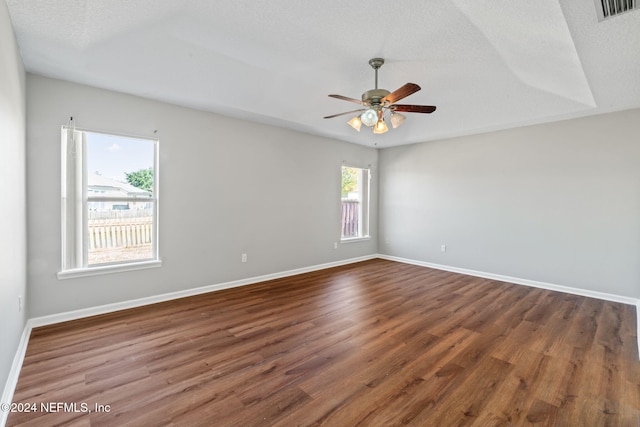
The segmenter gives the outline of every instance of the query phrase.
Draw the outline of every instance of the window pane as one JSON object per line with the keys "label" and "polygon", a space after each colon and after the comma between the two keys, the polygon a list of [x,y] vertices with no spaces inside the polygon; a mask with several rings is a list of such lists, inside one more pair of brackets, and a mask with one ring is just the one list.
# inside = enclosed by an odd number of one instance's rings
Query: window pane
{"label": "window pane", "polygon": [[80,269],[95,266],[117,265],[146,260],[159,260],[156,222],[158,205],[157,188],[157,160],[158,140],[107,134],[62,127],[62,146],[63,186],[62,190],[63,216],[62,271]]}
{"label": "window pane", "polygon": [[125,201],[93,202],[88,202],[87,223],[88,223],[87,236],[88,265],[134,261],[154,258],[153,249],[153,202]]}
{"label": "window pane", "polygon": [[[154,203],[148,199],[152,198],[154,186],[154,162],[155,142],[151,140],[87,132],[87,195],[90,200],[87,205],[87,260],[89,266],[99,264],[128,262],[155,258],[153,248],[153,214]],[[96,201],[95,198],[109,198],[104,201]]]}
{"label": "window pane", "polygon": [[365,206],[363,198],[366,187],[363,177],[363,173],[364,169],[342,166],[341,209],[341,237],[345,239],[359,237],[363,237],[363,216],[368,214],[364,212]]}
{"label": "window pane", "polygon": [[352,167],[342,167],[342,196],[343,200],[359,200],[358,191],[359,188],[358,183],[360,173],[360,169]]}
{"label": "window pane", "polygon": [[151,140],[87,132],[87,179],[89,197],[152,197],[153,188],[154,170],[153,172],[155,142]]}
{"label": "window pane", "polygon": [[356,200],[346,200],[342,199],[342,238],[357,237],[359,236],[359,207],[360,203]]}

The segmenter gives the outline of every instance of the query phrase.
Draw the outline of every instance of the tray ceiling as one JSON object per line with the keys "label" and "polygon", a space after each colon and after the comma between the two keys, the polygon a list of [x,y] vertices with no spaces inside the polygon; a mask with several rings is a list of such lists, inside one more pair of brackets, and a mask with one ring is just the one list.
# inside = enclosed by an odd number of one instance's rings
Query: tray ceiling
{"label": "tray ceiling", "polygon": [[[594,2],[539,0],[532,2],[457,0],[447,2],[425,1],[421,2],[368,0],[307,2],[288,0],[255,1],[97,0],[7,0],[25,67],[29,72],[117,91],[360,144],[387,147],[640,107],[640,12],[630,12],[599,23]],[[423,89],[402,102],[438,106],[438,111],[429,115],[407,113],[404,126],[376,136],[367,128],[358,133],[346,124],[350,116],[324,120],[323,116],[355,109],[353,104],[327,97],[330,92],[356,98],[375,85],[368,59],[382,56],[386,61],[379,73],[379,86],[392,91],[409,81],[420,85]]]}

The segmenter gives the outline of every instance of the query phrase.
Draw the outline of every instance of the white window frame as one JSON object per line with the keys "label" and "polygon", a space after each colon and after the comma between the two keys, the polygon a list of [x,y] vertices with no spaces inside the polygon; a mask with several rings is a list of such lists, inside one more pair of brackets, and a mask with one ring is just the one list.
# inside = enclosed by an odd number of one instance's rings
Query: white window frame
{"label": "white window frame", "polygon": [[[360,178],[358,181],[359,207],[358,218],[358,235],[351,237],[344,237],[340,232],[340,239],[341,243],[345,243],[356,242],[366,240],[371,240],[369,223],[370,221],[370,192],[372,176],[371,168],[370,166],[364,167],[346,163],[342,163],[340,170],[340,184],[342,188],[342,168],[352,168],[360,170]],[[340,191],[340,203],[342,206],[342,191]],[[339,223],[342,227],[342,216]]]}
{"label": "white window frame", "polygon": [[[62,146],[61,219],[61,228],[62,250],[61,270],[57,275],[58,279],[63,279],[151,268],[160,267],[158,229],[159,193],[159,179],[158,164],[159,140],[155,138],[135,136],[63,126],[61,132]],[[154,145],[153,166],[154,175],[152,197],[142,199],[133,197],[89,197],[87,190],[87,133],[100,134],[153,141]],[[151,202],[153,207],[152,242],[152,258],[143,260],[123,261],[106,264],[88,265],[88,217],[86,213],[89,202],[138,202],[142,200]]]}

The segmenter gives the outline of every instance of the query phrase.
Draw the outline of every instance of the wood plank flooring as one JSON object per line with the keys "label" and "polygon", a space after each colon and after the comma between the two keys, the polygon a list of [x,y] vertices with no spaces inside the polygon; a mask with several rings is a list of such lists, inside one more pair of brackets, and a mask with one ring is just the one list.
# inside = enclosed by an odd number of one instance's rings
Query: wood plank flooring
{"label": "wood plank flooring", "polygon": [[15,404],[36,404],[37,412],[10,413],[7,426],[395,426],[640,426],[640,365],[637,352],[635,308],[631,306],[413,266],[379,259],[40,328],[33,329],[14,398]]}

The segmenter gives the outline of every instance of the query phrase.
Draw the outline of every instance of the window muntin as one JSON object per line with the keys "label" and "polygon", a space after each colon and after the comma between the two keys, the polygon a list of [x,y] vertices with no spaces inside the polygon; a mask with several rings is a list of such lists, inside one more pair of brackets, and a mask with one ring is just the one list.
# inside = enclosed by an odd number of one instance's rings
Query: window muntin
{"label": "window muntin", "polygon": [[371,174],[369,168],[361,168],[350,166],[342,166],[341,171],[341,239],[344,240],[356,239],[369,237],[369,191]]}
{"label": "window muntin", "polygon": [[157,219],[158,197],[157,166],[158,140],[110,134],[64,127],[62,131],[63,160],[62,204],[63,210],[63,249],[62,270],[90,269],[96,267],[117,266],[148,261],[158,260],[158,244]]}

